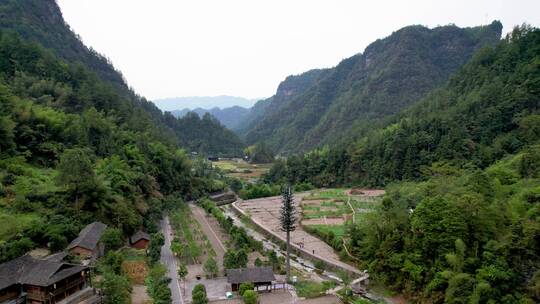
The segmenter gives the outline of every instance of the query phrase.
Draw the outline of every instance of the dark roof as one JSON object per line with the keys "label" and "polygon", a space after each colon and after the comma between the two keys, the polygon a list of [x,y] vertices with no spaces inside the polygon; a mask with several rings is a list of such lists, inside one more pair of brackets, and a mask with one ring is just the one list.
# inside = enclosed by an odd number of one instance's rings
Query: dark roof
{"label": "dark roof", "polygon": [[137,231],[133,236],[131,236],[130,240],[131,244],[133,244],[137,242],[142,239],[144,239],[150,241],[150,235],[147,233],[141,231]]}
{"label": "dark roof", "polygon": [[29,255],[25,255],[0,265],[0,290],[15,284],[26,284],[40,286],[48,286],[74,274],[88,269],[88,267],[49,260],[42,260],[33,258]]}
{"label": "dark roof", "polygon": [[61,262],[68,256],[68,252],[66,251],[62,251],[45,257],[42,259],[50,261]]}
{"label": "dark roof", "polygon": [[262,282],[268,282],[275,281],[275,277],[271,267],[257,267],[253,268],[231,269],[227,269],[227,279],[228,283],[236,284],[240,283],[249,282],[255,283]]}
{"label": "dark roof", "polygon": [[75,239],[69,244],[68,249],[71,249],[75,247],[81,247],[90,250],[94,250],[96,247],[103,233],[108,226],[100,222],[93,222],[85,227],[79,234],[77,238]]}

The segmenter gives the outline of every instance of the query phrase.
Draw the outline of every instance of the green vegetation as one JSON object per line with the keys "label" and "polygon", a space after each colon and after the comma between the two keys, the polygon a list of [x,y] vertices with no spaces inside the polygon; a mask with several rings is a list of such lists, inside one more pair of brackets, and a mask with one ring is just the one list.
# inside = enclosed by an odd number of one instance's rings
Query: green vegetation
{"label": "green vegetation", "polygon": [[151,269],[145,281],[147,288],[148,295],[152,298],[153,303],[158,304],[168,304],[172,303],[171,292],[169,288],[170,278],[166,277],[167,270],[165,266],[161,264],[158,264]]}
{"label": "green vegetation", "polygon": [[[364,52],[343,60],[336,67],[322,70],[312,70],[300,75],[287,77],[279,86],[275,95],[261,103],[267,103],[261,116],[247,128],[246,140],[249,145],[263,141],[272,150],[287,155],[300,151],[304,151],[327,144],[337,144],[346,148],[350,139],[363,135],[382,123],[387,118],[414,103],[447,80],[449,76],[460,68],[480,48],[498,43],[503,25],[496,21],[489,25],[471,28],[459,28],[453,25],[438,27],[431,29],[419,25],[405,27],[383,39],[379,39],[368,46]],[[336,154],[331,162],[341,163],[340,155]],[[332,172],[338,176],[341,172]]]}
{"label": "green vegetation", "polygon": [[205,286],[202,284],[196,284],[192,291],[192,303],[195,304],[207,304],[208,300]]}
{"label": "green vegetation", "polygon": [[540,165],[538,97],[540,78],[537,67],[540,60],[540,30],[523,26],[516,29],[495,47],[482,49],[442,87],[387,121],[384,126],[367,133],[355,143],[347,146],[326,148],[277,162],[265,179],[276,183],[286,180],[311,183],[318,186],[358,184],[387,187],[387,193],[381,203],[358,202],[356,208],[374,209],[375,213],[367,211],[355,225],[350,225],[346,234],[351,252],[370,273],[373,279],[417,301],[428,300],[435,303],[539,302],[538,290],[540,274],[540,247],[534,236],[540,235],[538,200],[540,181],[538,173]]}
{"label": "green vegetation", "polygon": [[211,257],[216,255],[216,254],[207,237],[202,231],[199,223],[193,218],[191,210],[187,204],[180,204],[171,214],[171,224],[175,230],[175,238],[172,242],[171,249],[183,262],[187,264],[191,263],[195,264],[201,262],[201,257],[207,254]]}
{"label": "green vegetation", "polygon": [[254,290],[255,287],[253,283],[241,283],[238,290],[238,294],[241,296],[243,296],[245,291],[252,290]]}
{"label": "green vegetation", "polygon": [[154,233],[162,211],[178,203],[177,198],[192,199],[223,188],[224,184],[216,181],[219,176],[213,170],[202,170],[206,165],[204,159],[191,159],[185,151],[198,151],[204,153],[241,154],[242,144],[237,137],[210,117],[177,119],[168,114],[164,114],[151,103],[133,93],[106,59],[85,47],[64,23],[59,9],[54,1],[19,0],[0,3],[0,37],[0,217],[7,218],[0,230],[0,262],[16,257],[37,246],[48,247],[52,251],[62,250],[88,222],[98,220],[118,229],[127,237],[140,228]]}
{"label": "green vegetation", "polygon": [[243,293],[242,298],[244,303],[247,304],[257,304],[258,300],[258,294],[256,291],[252,290],[247,290]]}
{"label": "green vegetation", "polygon": [[153,265],[157,263],[160,259],[161,253],[161,249],[162,247],[165,243],[163,234],[158,232],[159,233],[156,233],[152,234],[150,243],[149,244],[148,255],[150,264]]}
{"label": "green vegetation", "polygon": [[243,249],[235,250],[229,249],[225,252],[224,256],[223,265],[225,269],[236,269],[243,268],[247,267],[248,260],[248,256],[245,250]]}
{"label": "green vegetation", "polygon": [[326,291],[335,287],[336,286],[335,282],[331,281],[325,281],[321,283],[316,282],[312,281],[302,280],[294,284],[298,297],[313,298],[318,297],[324,295]]}
{"label": "green vegetation", "polygon": [[260,142],[256,144],[249,147],[244,150],[244,154],[248,157],[250,162],[252,163],[259,164],[271,163],[273,162],[275,157],[274,152],[271,151],[270,148],[265,145],[264,142]]}
{"label": "green vegetation", "polygon": [[225,215],[220,208],[216,206],[214,202],[208,199],[203,199],[199,201],[201,207],[209,214],[215,217],[223,230],[228,233],[231,237],[231,242],[227,245],[232,247],[232,249],[243,249],[248,252],[252,251],[256,251],[263,252],[263,247],[262,242],[257,241],[253,237],[249,236],[244,228],[233,225],[233,220],[229,217],[225,217]]}
{"label": "green vegetation", "polygon": [[205,271],[206,275],[207,278],[211,278],[210,279],[215,277],[218,276],[219,272],[219,268],[217,263],[215,259],[214,258],[210,256],[203,265],[203,270]]}

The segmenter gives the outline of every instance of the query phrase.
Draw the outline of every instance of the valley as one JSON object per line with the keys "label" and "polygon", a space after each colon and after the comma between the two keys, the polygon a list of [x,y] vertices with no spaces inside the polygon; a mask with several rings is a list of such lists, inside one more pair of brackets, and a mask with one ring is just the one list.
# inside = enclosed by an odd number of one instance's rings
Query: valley
{"label": "valley", "polygon": [[[84,43],[64,19],[59,0],[0,0],[0,304],[131,304],[221,304],[514,303],[540,303],[540,30],[537,23],[517,25],[497,20],[473,27],[405,25],[373,40],[331,64],[306,68],[299,59],[317,59],[318,46],[309,55],[292,52],[293,45],[279,45],[280,51],[259,62],[273,61],[282,80],[269,98],[254,99],[228,96],[163,98],[153,102],[139,94],[109,58]],[[167,33],[140,30],[132,50],[157,48],[165,51],[139,66],[165,69],[161,56],[174,56],[168,64],[193,56],[185,69],[173,71],[194,87],[172,78],[151,89],[156,96],[172,92],[215,92],[233,87],[255,92],[272,69],[257,71],[241,66],[274,43],[250,46],[251,55],[222,59],[221,54],[238,44],[275,31],[272,27],[251,36],[246,30],[269,24],[250,16],[218,25],[201,17],[188,32],[205,44],[224,27],[215,47],[187,54],[192,45],[171,47],[191,35],[170,35],[175,38],[158,42]],[[293,15],[299,24],[288,25],[295,37],[311,32],[304,13],[290,4],[277,19]],[[220,69],[234,59],[236,68],[209,74],[206,68]],[[228,77],[248,75],[245,83],[231,85]],[[182,17],[165,18],[168,31]],[[367,30],[377,33],[375,26],[359,29],[357,40]],[[228,17],[230,3],[216,11]],[[284,72],[301,68],[305,71],[289,76]],[[118,23],[128,22],[127,15],[118,14]],[[199,32],[202,23],[212,25],[206,32]],[[245,35],[233,44],[228,39],[240,34]],[[339,44],[324,42],[328,52]],[[135,29],[125,26],[125,39]],[[159,40],[148,46],[147,35]],[[165,26],[149,20],[144,26]],[[292,70],[291,61],[299,61]]]}

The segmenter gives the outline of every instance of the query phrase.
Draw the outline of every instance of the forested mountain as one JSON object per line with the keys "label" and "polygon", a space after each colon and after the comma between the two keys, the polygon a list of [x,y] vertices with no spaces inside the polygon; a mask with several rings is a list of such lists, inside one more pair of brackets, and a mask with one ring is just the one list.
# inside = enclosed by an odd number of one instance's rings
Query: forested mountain
{"label": "forested mountain", "polygon": [[373,126],[379,120],[393,114],[417,101],[443,82],[470,58],[473,52],[484,46],[491,45],[499,41],[502,27],[500,22],[496,21],[489,25],[471,28],[461,28],[451,25],[431,29],[421,26],[409,26],[395,32],[387,38],[377,40],[366,48],[363,54],[358,54],[342,61],[335,68],[312,71],[286,79],[280,86],[275,96],[266,101],[267,109],[260,119],[253,124],[245,126],[247,142],[250,144],[264,139],[271,148],[286,154],[295,151],[304,151],[325,144],[338,142],[339,139],[357,137]]}
{"label": "forested mountain", "polygon": [[[214,121],[206,128],[211,128],[214,135],[218,134],[222,139],[212,143],[214,137],[199,138],[194,136],[197,132],[193,126],[162,113],[155,105],[144,98],[136,95],[126,84],[121,74],[109,63],[107,59],[84,45],[64,21],[60,9],[54,0],[0,0],[0,31],[16,33],[24,41],[33,42],[53,53],[52,55],[76,66],[82,66],[96,74],[102,80],[100,84],[103,97],[99,96],[94,100],[84,99],[67,111],[81,111],[88,108],[93,107],[100,112],[107,113],[114,111],[117,115],[124,117],[133,127],[142,130],[146,129],[146,125],[151,124],[155,125],[147,130],[155,130],[155,135],[160,137],[164,140],[171,140],[183,146],[187,149],[210,154],[241,154],[243,144],[236,135]],[[204,147],[210,148],[213,150],[199,150]],[[128,118],[134,115],[137,119]],[[47,67],[41,67],[44,71]],[[110,100],[110,104],[104,104]]]}
{"label": "forested mountain", "polygon": [[223,108],[215,107],[210,109],[196,108],[192,110],[187,108],[180,110],[170,111],[176,118],[181,118],[190,112],[196,113],[202,118],[207,112],[214,117],[222,124],[229,129],[234,130],[238,128],[244,121],[250,113],[250,109],[238,106],[234,106]]}
{"label": "forested mountain", "polygon": [[294,156],[275,164],[266,178],[268,182],[308,182],[318,186],[340,186],[348,184],[378,186],[387,186],[387,193],[381,206],[365,221],[349,227],[348,238],[351,250],[374,279],[407,296],[415,302],[443,303],[538,303],[540,299],[540,92],[540,30],[525,26],[518,28],[495,46],[481,49],[441,87],[429,94],[411,107],[393,116],[352,144],[316,150],[301,156]]}
{"label": "forested mountain", "polygon": [[[177,119],[169,113],[163,114],[154,105],[130,91],[123,81],[116,82],[114,69],[78,42],[72,39],[74,34],[60,26],[65,26],[55,0],[24,0],[19,1],[0,1],[1,22],[6,28],[0,29],[0,220],[0,261],[14,258],[37,246],[48,247],[53,251],[62,250],[76,235],[82,226],[91,221],[99,220],[125,234],[131,233],[138,229],[153,231],[165,205],[175,204],[178,199],[196,197],[206,192],[222,189],[224,183],[217,181],[203,160],[190,158],[188,154],[192,149],[210,153],[237,153],[242,145],[236,136],[211,117]],[[77,52],[64,54],[64,49],[71,43]],[[53,49],[45,48],[40,40],[48,42]],[[104,64],[91,65],[93,61]]]}

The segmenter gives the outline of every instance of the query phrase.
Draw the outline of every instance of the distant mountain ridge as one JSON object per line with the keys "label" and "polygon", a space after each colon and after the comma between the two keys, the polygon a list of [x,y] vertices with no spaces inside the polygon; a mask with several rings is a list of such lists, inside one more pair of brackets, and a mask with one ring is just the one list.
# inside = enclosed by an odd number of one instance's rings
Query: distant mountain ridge
{"label": "distant mountain ridge", "polygon": [[186,116],[189,112],[193,112],[197,114],[202,117],[207,113],[213,116],[223,125],[229,129],[236,130],[240,126],[250,113],[250,109],[244,107],[238,106],[231,106],[233,107],[222,108],[216,107],[209,109],[198,108],[192,109],[185,108],[181,110],[175,110],[170,112],[176,117],[179,118]]}
{"label": "distant mountain ridge", "polygon": [[225,95],[221,95],[219,96],[200,96],[178,97],[158,99],[153,101],[157,107],[164,111],[173,111],[185,109],[190,109],[192,110],[197,108],[206,109],[220,108],[221,109],[237,106],[245,108],[250,108],[260,99],[250,99],[242,97],[229,96]]}
{"label": "distant mountain ridge", "polygon": [[363,54],[357,54],[342,61],[334,68],[319,70],[312,70],[302,74],[288,77],[279,86],[275,95],[265,100],[260,101],[252,108],[260,110],[252,113],[239,128],[239,134],[244,136],[249,145],[264,140],[273,150],[286,154],[308,150],[327,144],[337,144],[345,138],[357,138],[389,116],[411,105],[442,84],[453,73],[469,60],[475,51],[485,46],[493,45],[501,39],[502,23],[495,21],[489,25],[469,28],[461,28],[451,25],[431,29],[418,25],[405,27],[385,38],[375,41],[366,48]]}

